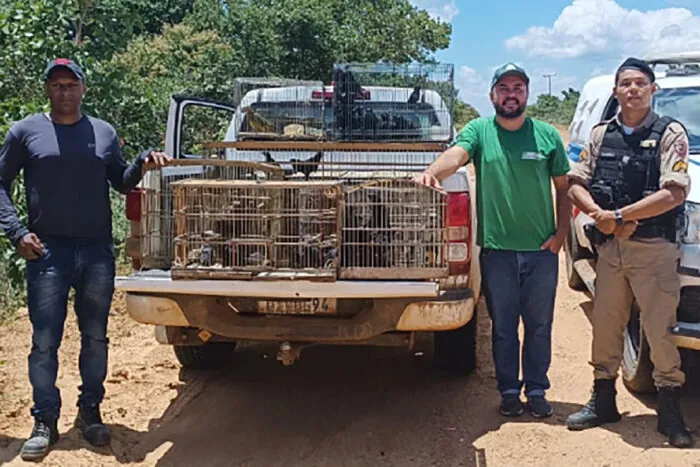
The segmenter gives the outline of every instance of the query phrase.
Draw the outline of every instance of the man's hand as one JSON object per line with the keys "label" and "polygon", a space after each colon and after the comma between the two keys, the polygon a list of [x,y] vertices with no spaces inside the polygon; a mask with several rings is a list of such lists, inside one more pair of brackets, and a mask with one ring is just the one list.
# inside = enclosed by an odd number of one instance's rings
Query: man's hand
{"label": "man's hand", "polygon": [[435,188],[439,190],[444,191],[438,179],[428,170],[427,170],[419,175],[413,178],[414,182],[427,186]]}
{"label": "man's hand", "polygon": [[616,238],[625,240],[629,239],[634,232],[635,232],[638,225],[638,221],[626,221],[623,225],[619,226],[618,225],[614,231],[614,234]]}
{"label": "man's hand", "polygon": [[602,211],[597,211],[590,214],[596,224],[596,226],[603,234],[608,235],[613,234],[617,226],[614,213],[613,211],[600,210]]}
{"label": "man's hand", "polygon": [[27,260],[35,260],[44,254],[44,248],[39,238],[33,233],[29,233],[22,237],[17,244],[17,250],[21,257]]}
{"label": "man's hand", "polygon": [[549,249],[554,255],[558,254],[560,250],[564,243],[565,239],[558,236],[554,235],[548,238],[541,246],[542,251]]}
{"label": "man's hand", "polygon": [[151,163],[155,164],[159,166],[165,166],[168,162],[172,160],[170,156],[163,152],[156,151],[152,151],[146,156],[145,161],[147,163]]}

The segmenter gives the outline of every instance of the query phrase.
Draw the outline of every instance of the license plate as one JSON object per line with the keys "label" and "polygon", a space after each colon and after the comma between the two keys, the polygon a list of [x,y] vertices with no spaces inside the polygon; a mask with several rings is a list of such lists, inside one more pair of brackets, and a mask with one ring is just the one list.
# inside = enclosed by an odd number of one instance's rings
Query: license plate
{"label": "license plate", "polygon": [[303,315],[328,314],[335,314],[337,310],[337,298],[312,298],[314,299],[286,301],[258,301],[258,312],[266,314],[299,314]]}

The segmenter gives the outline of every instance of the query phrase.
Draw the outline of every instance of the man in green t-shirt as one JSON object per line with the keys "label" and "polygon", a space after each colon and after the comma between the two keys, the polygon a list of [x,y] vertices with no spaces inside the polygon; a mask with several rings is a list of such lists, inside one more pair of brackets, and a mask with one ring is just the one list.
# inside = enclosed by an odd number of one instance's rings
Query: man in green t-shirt
{"label": "man in green t-shirt", "polygon": [[[458,135],[454,145],[442,154],[416,181],[426,185],[439,187],[441,181],[470,161],[474,162],[477,178],[477,242],[481,248],[481,266],[485,296],[492,323],[493,354],[501,400],[500,412],[506,416],[520,416],[525,408],[519,396],[524,385],[528,411],[536,418],[550,417],[553,410],[544,395],[550,384],[547,375],[551,360],[551,337],[554,305],[558,274],[558,253],[568,233],[571,205],[567,197],[569,163],[559,133],[553,126],[526,116],[529,78],[523,69],[510,62],[496,70],[492,82],[490,97],[497,116],[472,120]],[[520,380],[521,353],[518,328],[522,316],[525,331],[522,355],[523,380]],[[552,193],[552,180],[556,189],[556,223]]]}

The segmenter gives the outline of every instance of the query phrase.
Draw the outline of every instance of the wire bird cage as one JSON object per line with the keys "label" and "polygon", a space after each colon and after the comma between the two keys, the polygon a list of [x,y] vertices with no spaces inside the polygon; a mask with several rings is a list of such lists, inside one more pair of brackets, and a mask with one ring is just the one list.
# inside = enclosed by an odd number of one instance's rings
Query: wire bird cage
{"label": "wire bird cage", "polygon": [[140,238],[140,253],[142,266],[147,269],[170,269],[173,259],[173,200],[172,185],[183,180],[282,180],[284,175],[282,169],[273,165],[239,161],[203,160],[176,160],[170,162],[168,166],[161,168],[153,165],[145,164],[143,170],[143,182],[140,191],[140,220],[135,235]]}
{"label": "wire bird cage", "polygon": [[302,175],[285,180],[283,169],[272,164],[236,161],[200,160],[162,168],[149,167],[144,178],[140,227],[142,262],[146,268],[170,269],[174,279],[307,279],[311,280],[360,279],[434,279],[448,274],[445,216],[445,195],[435,189],[416,184],[405,176],[391,176],[381,179],[363,176],[354,171],[346,171],[346,177],[330,176],[309,180]]}
{"label": "wire bird cage", "polygon": [[454,69],[452,64],[413,64],[399,65],[378,63],[374,64],[341,64],[333,66],[333,83],[326,86],[319,82],[273,81],[274,85],[260,80],[246,79],[245,93],[239,92],[240,109],[235,116],[236,140],[277,140],[356,141],[385,142],[398,141],[450,142],[454,135],[453,112],[455,93],[453,82]]}
{"label": "wire bird cage", "polygon": [[455,95],[454,80],[454,67],[450,64],[339,64],[334,66],[333,75],[332,124],[332,139],[350,141],[449,141],[454,137],[453,122],[453,111]]}
{"label": "wire bird cage", "polygon": [[280,278],[291,272],[297,277],[304,273],[315,278],[335,279],[338,241],[338,204],[341,194],[339,182],[248,181],[242,180],[184,180],[173,183],[174,231],[175,254],[172,270],[175,277],[248,277],[274,272],[270,277]]}
{"label": "wire bird cage", "polygon": [[374,180],[347,188],[343,198],[342,248],[340,258],[341,278],[356,279],[427,279],[446,276],[448,269],[445,222],[446,196],[435,189],[417,185],[408,179]]}

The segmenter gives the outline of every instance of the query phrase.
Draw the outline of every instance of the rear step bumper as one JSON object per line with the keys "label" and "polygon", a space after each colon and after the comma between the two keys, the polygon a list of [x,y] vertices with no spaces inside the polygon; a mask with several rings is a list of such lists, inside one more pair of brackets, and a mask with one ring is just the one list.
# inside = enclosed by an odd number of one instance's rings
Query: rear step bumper
{"label": "rear step bumper", "polygon": [[[475,315],[475,301],[472,291],[468,289],[441,291],[430,297],[387,296],[389,291],[384,290],[383,296],[367,297],[367,282],[351,283],[359,290],[365,289],[360,298],[338,298],[338,315],[276,315],[272,316],[255,312],[258,300],[269,296],[252,297],[249,292],[244,296],[207,295],[200,293],[177,293],[130,287],[120,286],[120,290],[127,290],[126,299],[127,312],[135,321],[145,324],[193,328],[205,330],[215,335],[237,340],[316,342],[358,342],[368,340],[389,332],[444,331],[456,329],[469,323]],[[275,297],[280,296],[282,290],[287,289],[301,291],[299,284],[286,281],[266,284],[275,289]],[[415,289],[403,287],[405,283],[385,284],[384,287],[406,292]],[[333,286],[333,283],[321,283],[316,291]],[[300,294],[289,296],[287,291],[287,298],[306,298]],[[241,281],[246,288],[256,283]]]}
{"label": "rear step bumper", "polygon": [[311,298],[397,298],[403,297],[432,298],[438,297],[440,293],[438,284],[433,282],[385,281],[348,281],[324,282],[300,281],[247,281],[225,280],[172,280],[169,275],[136,275],[125,277],[116,277],[115,286],[117,290],[133,293],[200,295],[229,297],[268,298],[288,298],[292,299]]}
{"label": "rear step bumper", "polygon": [[670,330],[676,343],[679,347],[687,348],[696,350],[700,350],[700,323],[694,323],[678,322],[676,326]]}

